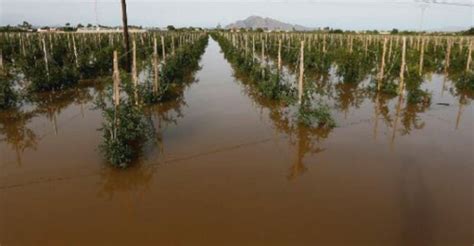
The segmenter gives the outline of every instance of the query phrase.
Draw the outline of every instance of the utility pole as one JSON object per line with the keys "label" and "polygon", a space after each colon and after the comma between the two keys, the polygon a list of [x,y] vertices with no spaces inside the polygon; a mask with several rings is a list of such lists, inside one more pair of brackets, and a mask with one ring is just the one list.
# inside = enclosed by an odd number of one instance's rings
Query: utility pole
{"label": "utility pole", "polygon": [[130,72],[131,68],[131,60],[130,45],[128,29],[127,11],[126,4],[126,0],[121,0],[122,12],[123,28],[124,42],[126,57],[126,71],[129,72]]}
{"label": "utility pole", "polygon": [[419,5],[421,10],[420,22],[419,25],[419,31],[422,32],[424,27],[424,21],[425,13],[426,9],[430,6],[428,4],[424,3],[423,3]]}

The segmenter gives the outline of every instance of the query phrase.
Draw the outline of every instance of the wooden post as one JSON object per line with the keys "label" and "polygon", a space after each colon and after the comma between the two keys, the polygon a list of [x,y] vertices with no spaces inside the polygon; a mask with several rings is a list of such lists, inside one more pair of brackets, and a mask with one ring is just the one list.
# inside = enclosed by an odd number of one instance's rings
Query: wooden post
{"label": "wooden post", "polygon": [[155,36],[154,41],[153,64],[154,72],[153,91],[155,95],[156,96],[158,92],[159,84],[159,66],[158,59],[157,42],[156,38]]}
{"label": "wooden post", "polygon": [[350,51],[349,51],[351,55],[353,52],[353,37],[351,36],[349,36],[349,47]]}
{"label": "wooden post", "polygon": [[75,41],[74,34],[72,36],[73,49],[75,58],[76,67],[79,67],[78,56],[78,54]]}
{"label": "wooden post", "polygon": [[379,78],[378,83],[377,90],[380,91],[381,86],[384,76],[385,59],[387,47],[387,44],[388,40],[386,36],[384,39],[383,46],[383,50],[381,60],[381,65],[379,74]]}
{"label": "wooden post", "polygon": [[422,76],[423,72],[424,61],[425,45],[425,38],[422,38],[421,42],[420,55],[419,71],[419,75]]}
{"label": "wooden post", "polygon": [[447,47],[445,61],[445,65],[444,72],[447,73],[450,65],[450,60],[451,48],[452,40],[448,38],[447,43]]}
{"label": "wooden post", "polygon": [[53,39],[51,34],[48,35],[50,52],[53,53]]}
{"label": "wooden post", "polygon": [[301,106],[302,103],[303,93],[303,86],[304,68],[304,41],[301,41],[300,54],[300,63],[298,89],[298,102]]}
{"label": "wooden post", "polygon": [[132,60],[132,81],[134,86],[135,104],[138,105],[138,81],[137,70],[136,51],[136,42],[137,41],[133,40]]}
{"label": "wooden post", "polygon": [[252,60],[256,59],[255,58],[255,37],[256,36],[252,35]]}
{"label": "wooden post", "polygon": [[174,57],[175,53],[175,46],[174,35],[171,36],[172,40],[172,54]]}
{"label": "wooden post", "polygon": [[161,41],[162,51],[162,55],[163,63],[166,64],[166,58],[165,45],[165,41],[163,36],[161,36]]}
{"label": "wooden post", "polygon": [[265,43],[263,39],[261,39],[261,45],[262,51],[261,49],[262,62],[261,60],[262,64],[265,62]]}
{"label": "wooden post", "polygon": [[[26,56],[25,42],[23,42],[21,47],[22,49],[22,55],[25,56]],[[30,43],[27,41],[29,41],[28,36],[28,35],[27,33],[26,42]]]}
{"label": "wooden post", "polygon": [[365,37],[364,40],[364,56],[367,56],[368,50],[368,37]]}
{"label": "wooden post", "polygon": [[325,55],[326,51],[326,35],[323,35],[323,46],[322,51]]}
{"label": "wooden post", "polygon": [[404,86],[404,77],[406,62],[406,37],[403,37],[402,40],[402,54],[400,70],[400,74],[399,89],[399,94],[402,94]]}
{"label": "wooden post", "polygon": [[389,39],[389,42],[390,40],[389,45],[388,60],[390,61],[392,54],[393,40],[391,36]]}
{"label": "wooden post", "polygon": [[47,53],[45,40],[43,36],[42,39],[42,43],[44,56],[45,66],[46,71],[48,79],[49,79],[49,69]]}
{"label": "wooden post", "polygon": [[120,104],[120,75],[118,63],[118,55],[116,49],[113,53],[113,97],[114,105],[117,106]]}
{"label": "wooden post", "polygon": [[282,41],[283,40],[279,39],[278,52],[278,71],[281,71],[282,62],[281,59],[281,55]]}
{"label": "wooden post", "polygon": [[119,112],[117,109],[120,104],[120,75],[118,63],[118,55],[116,50],[114,50],[113,55],[113,94],[114,114],[113,131],[111,131],[112,139],[116,139],[117,135],[117,130],[119,122],[117,117]]}
{"label": "wooden post", "polygon": [[467,73],[470,69],[470,65],[472,60],[472,53],[473,45],[473,41],[471,40],[469,45],[468,54],[467,62],[466,67],[466,71]]}
{"label": "wooden post", "polygon": [[249,35],[245,34],[245,57],[247,57],[248,51],[248,36]]}

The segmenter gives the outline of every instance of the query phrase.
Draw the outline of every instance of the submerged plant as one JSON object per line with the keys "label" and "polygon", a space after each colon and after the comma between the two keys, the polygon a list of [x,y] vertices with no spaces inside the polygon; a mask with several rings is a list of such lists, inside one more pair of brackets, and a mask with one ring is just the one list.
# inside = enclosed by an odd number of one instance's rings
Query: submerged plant
{"label": "submerged plant", "polygon": [[153,85],[148,79],[144,84],[139,86],[139,93],[144,104],[154,104],[160,102],[168,91],[168,84],[159,84],[158,88],[155,92],[154,89]]}
{"label": "submerged plant", "polygon": [[12,107],[17,103],[18,96],[17,95],[13,88],[13,79],[10,75],[5,72],[0,71],[0,109],[4,109]]}
{"label": "submerged plant", "polygon": [[410,104],[416,104],[421,103],[427,105],[429,105],[431,101],[431,94],[427,91],[419,89],[414,89],[416,90],[412,90],[408,91],[407,96],[407,102]]}
{"label": "submerged plant", "polygon": [[460,90],[470,91],[474,91],[474,73],[473,71],[470,71],[463,73],[456,79],[455,84],[456,88]]}
{"label": "submerged plant", "polygon": [[[393,96],[397,95],[399,90],[399,85],[394,82],[396,81],[392,80],[387,80],[389,79],[382,81],[380,84],[380,92],[386,95]],[[370,85],[366,88],[370,91],[377,92],[378,88],[378,82],[376,79],[372,79]]]}
{"label": "submerged plant", "polygon": [[[153,77],[147,78],[144,84],[133,83],[132,75],[124,73],[120,73],[118,64],[117,53],[114,53],[113,74],[113,85],[108,95],[99,97],[96,104],[103,112],[104,121],[100,130],[103,132],[103,141],[100,148],[106,160],[112,165],[123,168],[127,167],[140,153],[145,143],[147,143],[155,133],[152,119],[147,117],[142,104],[150,104],[160,102],[164,100],[177,98],[173,87],[182,87],[186,81],[185,78],[189,72],[198,67],[199,59],[207,43],[207,36],[202,36],[197,42],[198,47],[193,44],[189,45],[185,45],[177,49],[175,54],[166,59],[166,63],[162,66],[159,79],[152,80]],[[120,93],[123,93],[122,98]]]}
{"label": "submerged plant", "polygon": [[[153,126],[145,116],[143,108],[139,105],[134,97],[133,88],[129,75],[123,73],[121,79],[114,77],[114,82],[112,88],[109,88],[108,93],[100,94],[96,102],[96,108],[102,109],[103,120],[102,127],[98,130],[102,130],[103,140],[99,147],[108,163],[118,167],[125,168],[137,157],[141,151],[142,147],[148,140],[152,133]],[[120,87],[125,94],[122,98],[120,95]],[[120,81],[123,81],[122,85]]]}
{"label": "submerged plant", "polygon": [[136,157],[140,151],[142,146],[148,139],[152,132],[152,128],[144,115],[142,109],[130,102],[125,101],[116,107],[102,107],[104,120],[101,130],[103,131],[103,142],[100,146],[100,148],[108,162],[109,162],[113,165],[124,168]]}
{"label": "submerged plant", "polygon": [[313,105],[307,102],[304,102],[299,106],[297,114],[297,119],[298,123],[308,127],[315,126],[325,128],[334,128],[336,125],[334,120],[331,115],[329,106],[319,103],[317,105]]}
{"label": "submerged plant", "polygon": [[295,103],[297,94],[296,89],[291,84],[283,80],[280,72],[269,64],[265,64],[260,62],[255,58],[245,53],[234,47],[230,41],[220,35],[212,35],[219,43],[223,51],[225,56],[234,67],[240,72],[248,74],[255,87],[262,96],[269,99],[279,101],[288,104]]}
{"label": "submerged plant", "polygon": [[[202,36],[192,44],[187,44],[177,49],[175,55],[170,56],[166,59],[166,63],[161,64],[158,80],[154,81],[150,78],[146,80],[144,84],[139,86],[139,93],[141,98],[145,104],[152,104],[175,99],[179,97],[181,93],[181,89],[187,81],[187,77],[199,68],[199,61],[208,43],[208,36]],[[157,83],[156,89],[154,83]]]}
{"label": "submerged plant", "polygon": [[258,89],[263,96],[270,99],[274,100],[281,101],[287,104],[290,104],[296,101],[296,96],[297,94],[296,89],[287,83],[284,83],[281,78],[280,74],[270,74],[268,79],[266,79],[257,84]]}

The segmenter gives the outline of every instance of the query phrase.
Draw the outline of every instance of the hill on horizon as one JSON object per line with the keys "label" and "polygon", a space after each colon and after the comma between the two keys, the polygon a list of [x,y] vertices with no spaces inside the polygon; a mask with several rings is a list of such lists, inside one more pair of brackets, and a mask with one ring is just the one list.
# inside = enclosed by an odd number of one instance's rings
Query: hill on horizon
{"label": "hill on horizon", "polygon": [[296,25],[282,22],[271,18],[265,18],[258,16],[251,16],[245,19],[237,21],[226,26],[225,27],[229,29],[236,28],[256,29],[259,28],[271,30],[275,30],[292,31],[290,30],[302,31],[311,30],[311,28],[305,27],[300,25]]}

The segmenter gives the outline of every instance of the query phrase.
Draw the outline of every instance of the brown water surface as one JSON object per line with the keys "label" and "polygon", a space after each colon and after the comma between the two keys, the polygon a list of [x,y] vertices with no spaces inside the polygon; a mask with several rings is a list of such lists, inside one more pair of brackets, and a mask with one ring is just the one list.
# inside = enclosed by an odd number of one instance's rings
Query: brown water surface
{"label": "brown water surface", "polygon": [[474,108],[468,95],[457,95],[442,75],[434,75],[422,85],[434,94],[430,106],[407,106],[406,99],[377,97],[353,85],[331,84],[327,100],[338,125],[332,130],[312,130],[290,124],[291,114],[258,96],[232,68],[224,58],[217,43],[211,39],[201,62],[202,69],[195,74],[196,81],[187,87],[180,101],[153,107],[151,116],[157,132],[158,146],[149,145],[140,160],[127,170],[117,170],[105,164],[97,148],[101,140],[101,112],[93,109],[93,100],[102,90],[84,87],[56,95],[45,95],[40,104],[0,113],[0,245],[362,245],[473,245],[473,188]]}

